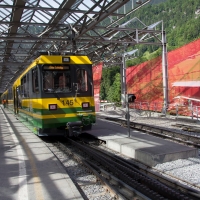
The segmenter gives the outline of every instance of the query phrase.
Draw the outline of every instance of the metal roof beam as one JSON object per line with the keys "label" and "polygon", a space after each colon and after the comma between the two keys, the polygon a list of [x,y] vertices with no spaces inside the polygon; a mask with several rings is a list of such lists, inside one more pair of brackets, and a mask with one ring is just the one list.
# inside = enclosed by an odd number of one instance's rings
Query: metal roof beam
{"label": "metal roof beam", "polygon": [[[21,9],[19,8],[23,9],[28,10],[34,10],[39,11],[37,10],[48,11],[65,11],[65,12],[85,14],[88,11],[84,10],[71,9],[67,8],[55,8],[51,7],[53,8],[45,7],[37,7],[33,6],[35,7],[27,6],[18,6],[4,5],[0,5],[0,8],[16,9]],[[117,16],[121,17],[125,16],[125,14],[117,13],[111,13],[110,16]],[[99,11],[95,11],[94,10],[90,11],[90,14],[94,14],[95,15],[99,14]]]}
{"label": "metal roof beam", "polygon": [[22,62],[8,62],[10,61],[6,62],[6,65],[4,62],[4,64],[0,62],[0,66],[5,66],[3,65],[10,66],[16,66],[23,65],[23,66],[31,63],[29,62],[24,62],[26,63]]}
{"label": "metal roof beam", "polygon": [[[90,21],[87,26],[84,26],[84,28],[81,33],[78,34],[75,39],[79,38],[81,36],[89,30],[93,29],[93,27],[97,25],[99,22],[103,20],[107,17],[112,13],[117,10],[117,9],[121,7],[129,1],[130,0],[122,0],[120,1],[116,1],[115,4],[107,9],[107,12],[100,13],[102,14],[100,15],[95,16],[93,17],[98,19],[96,20],[90,20]],[[80,23],[81,18],[78,23],[77,21],[77,23],[73,26],[76,26],[76,24]]]}
{"label": "metal roof beam", "polygon": [[[40,0],[28,1],[22,0],[4,1],[7,4],[0,4],[1,19],[0,24],[0,92],[9,86],[8,82],[11,84],[18,75],[29,65],[30,61],[34,60],[37,55],[37,51],[60,51],[61,53],[66,51],[70,52],[83,53],[88,56],[93,62],[113,60],[116,63],[122,62],[118,59],[108,57],[115,51],[120,52],[124,47],[124,43],[127,47],[142,43],[149,44],[144,40],[154,36],[157,42],[151,44],[160,44],[160,32],[141,32],[135,27],[131,27],[133,19],[131,19],[126,23],[126,16],[135,10],[139,8],[142,4],[137,5],[135,0],[87,0],[87,2],[82,0],[62,0],[49,2],[45,0]],[[150,2],[147,0],[142,0],[143,4]]]}
{"label": "metal roof beam", "polygon": [[24,25],[28,25],[32,26],[30,25],[37,26],[46,26],[48,25],[50,27],[56,26],[61,27],[69,27],[69,24],[64,24],[50,23],[52,24],[46,23],[32,22],[17,22],[3,21],[4,22],[0,22],[0,24],[9,24],[10,26],[17,25],[17,26]]}

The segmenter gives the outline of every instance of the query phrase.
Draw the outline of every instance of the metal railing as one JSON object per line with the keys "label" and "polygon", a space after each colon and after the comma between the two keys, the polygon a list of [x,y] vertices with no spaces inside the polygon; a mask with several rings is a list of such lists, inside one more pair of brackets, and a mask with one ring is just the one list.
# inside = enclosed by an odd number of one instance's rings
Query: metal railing
{"label": "metal railing", "polygon": [[[167,117],[168,117],[172,116],[177,118],[182,117],[191,118],[189,119],[199,120],[200,116],[200,106],[192,105],[183,105],[173,104],[169,104],[167,109],[166,112],[167,113],[163,112],[163,109],[164,107],[162,102],[151,102],[153,103],[145,102],[135,102],[129,104],[130,112],[130,116],[134,117],[141,116],[150,117],[154,117],[160,115],[164,115]],[[123,114],[127,111],[123,108],[122,108],[120,104],[115,102],[111,102],[113,103],[104,103],[100,105],[100,111],[104,112],[109,111],[121,110]]]}

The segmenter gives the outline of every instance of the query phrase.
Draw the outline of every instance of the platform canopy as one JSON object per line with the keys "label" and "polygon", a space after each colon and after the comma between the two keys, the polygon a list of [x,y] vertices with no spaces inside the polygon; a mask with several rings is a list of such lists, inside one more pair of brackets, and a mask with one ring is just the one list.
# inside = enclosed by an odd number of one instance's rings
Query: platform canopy
{"label": "platform canopy", "polygon": [[83,54],[88,55],[92,62],[95,64],[101,61],[107,61],[118,63],[122,61],[117,57],[113,55],[124,50],[125,47],[130,47],[135,45],[142,41],[147,34],[150,35],[152,30],[138,19],[134,14],[135,11],[150,2],[150,0],[0,0],[0,93],[6,90],[20,74],[38,55],[37,53],[42,51],[57,52],[61,52],[61,54],[73,53],[74,54]]}

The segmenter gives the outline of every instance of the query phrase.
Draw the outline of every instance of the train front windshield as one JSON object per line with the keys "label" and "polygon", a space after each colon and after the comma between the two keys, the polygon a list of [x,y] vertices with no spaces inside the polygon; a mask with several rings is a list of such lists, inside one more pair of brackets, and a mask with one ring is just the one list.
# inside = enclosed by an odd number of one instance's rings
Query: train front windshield
{"label": "train front windshield", "polygon": [[46,93],[67,93],[72,91],[71,77],[70,66],[54,65],[45,65],[44,67],[43,65],[43,70],[42,75],[43,73],[43,91]]}
{"label": "train front windshield", "polygon": [[75,76],[70,76],[74,73],[71,72],[70,66],[58,65],[44,65],[42,69],[43,79],[43,91],[46,93],[68,93],[72,92],[73,88],[76,92],[80,93],[84,93],[88,92],[88,75],[87,70],[82,68],[76,68],[75,72],[74,70]]}

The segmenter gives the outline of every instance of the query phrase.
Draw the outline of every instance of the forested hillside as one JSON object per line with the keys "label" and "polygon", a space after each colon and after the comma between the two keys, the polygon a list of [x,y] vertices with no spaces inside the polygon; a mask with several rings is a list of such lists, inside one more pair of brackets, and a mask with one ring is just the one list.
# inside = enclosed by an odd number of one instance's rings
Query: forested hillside
{"label": "forested hillside", "polygon": [[[163,20],[167,38],[167,47],[168,51],[175,49],[184,45],[199,38],[200,38],[200,0],[152,0],[151,3],[145,6],[133,13],[132,17],[136,17],[141,20],[144,24],[149,25],[161,20]],[[120,87],[120,82],[119,78],[120,74],[120,70],[119,65],[115,67],[106,69],[103,70],[102,78],[101,89],[100,95],[101,99],[106,99],[110,101],[119,101],[121,92]],[[127,67],[136,65],[147,60],[150,60],[160,55],[162,51],[161,47],[156,46],[144,45],[139,45],[134,48],[139,50],[139,54],[137,58],[130,60],[126,62]]]}
{"label": "forested hillside", "polygon": [[[200,37],[200,0],[165,0],[164,2],[157,4],[158,2],[157,0],[153,0],[154,4],[149,4],[136,11],[134,15],[142,21],[145,25],[150,25],[163,19],[164,27],[166,32],[167,42],[167,47],[168,51],[175,49],[184,45]],[[133,61],[126,62],[128,66],[132,66],[140,63],[144,61],[149,60],[161,54],[161,47],[156,46],[152,45],[139,45],[135,48],[139,48],[139,57]]]}

